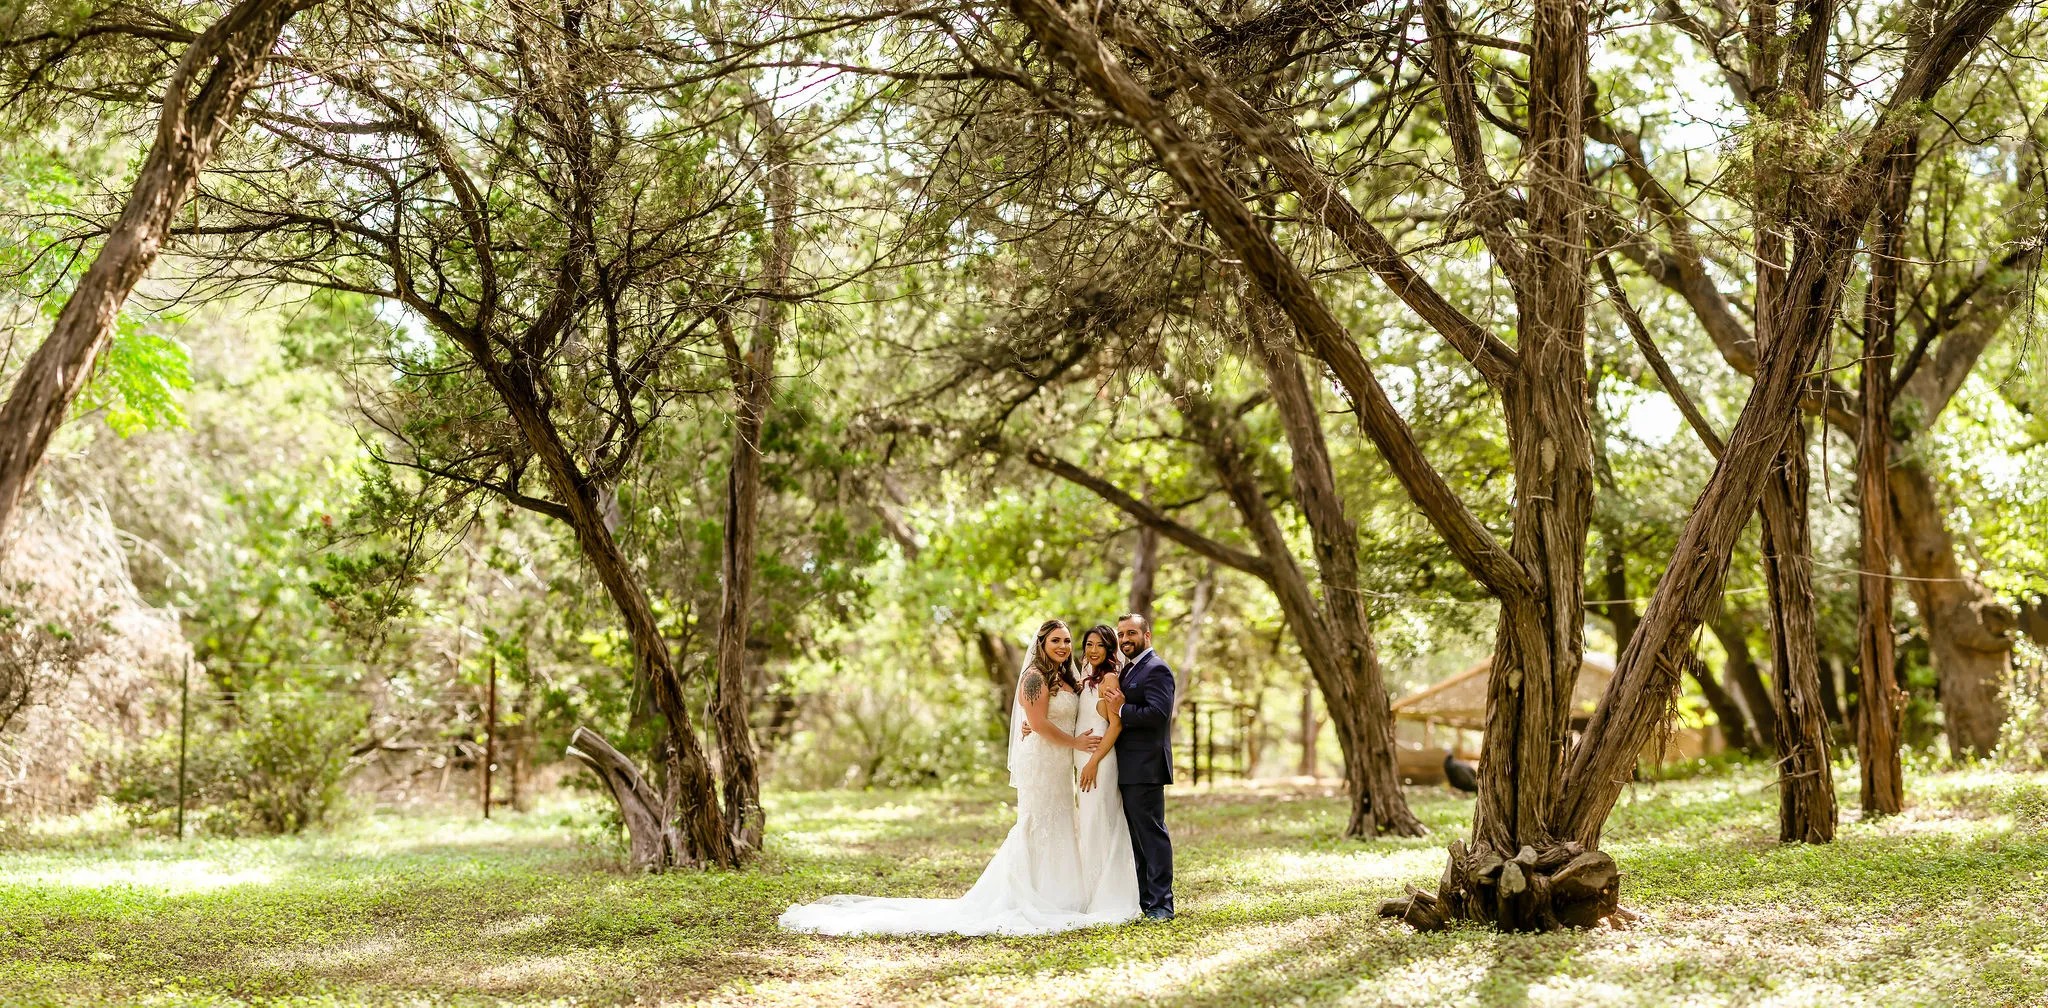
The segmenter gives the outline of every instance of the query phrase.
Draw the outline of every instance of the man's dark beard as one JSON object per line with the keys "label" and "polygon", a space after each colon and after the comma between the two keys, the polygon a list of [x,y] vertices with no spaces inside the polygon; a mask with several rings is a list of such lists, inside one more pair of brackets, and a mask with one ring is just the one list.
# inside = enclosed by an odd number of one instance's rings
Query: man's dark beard
{"label": "man's dark beard", "polygon": [[1135,658],[1143,649],[1142,643],[1135,641],[1125,641],[1119,643],[1119,649],[1126,658]]}

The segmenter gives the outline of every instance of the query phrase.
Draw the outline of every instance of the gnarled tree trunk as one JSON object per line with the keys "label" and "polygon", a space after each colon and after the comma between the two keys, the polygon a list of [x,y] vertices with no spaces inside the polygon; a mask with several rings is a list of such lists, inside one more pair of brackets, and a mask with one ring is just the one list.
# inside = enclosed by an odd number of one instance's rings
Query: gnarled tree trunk
{"label": "gnarled tree trunk", "polygon": [[676,863],[682,843],[674,824],[666,814],[666,803],[644,779],[635,765],[598,733],[586,727],[578,726],[566,751],[600,777],[616,803],[628,833],[628,862],[631,870],[657,872]]}
{"label": "gnarled tree trunk", "polygon": [[754,695],[749,673],[748,646],[755,582],[757,535],[762,496],[763,430],[775,387],[775,365],[787,319],[786,295],[795,251],[795,183],[789,139],[766,98],[749,94],[748,111],[760,129],[763,151],[759,160],[769,233],[762,265],[762,296],[756,300],[752,338],[743,350],[728,328],[723,328],[734,399],[734,423],[726,493],[721,554],[721,599],[717,627],[716,687],[712,709],[719,746],[726,824],[738,854],[761,849],[766,819],[760,800],[759,756],[750,721]]}
{"label": "gnarled tree trunk", "polygon": [[1778,728],[1780,840],[1784,842],[1826,843],[1834,839],[1837,812],[1826,742],[1827,719],[1820,698],[1815,598],[1812,590],[1809,521],[1809,482],[1803,424],[1797,424],[1787,440],[1763,497],[1764,567],[1771,600],[1775,720]]}
{"label": "gnarled tree trunk", "polygon": [[157,259],[174,219],[252,87],[288,20],[320,0],[240,0],[188,45],[166,85],[157,131],[123,211],[57,318],[48,337],[23,365],[0,412],[0,543],[52,439],[110,341],[123,303]]}
{"label": "gnarled tree trunk", "polygon": [[[1413,837],[1427,832],[1407,807],[1400,788],[1390,703],[1366,614],[1357,559],[1358,537],[1338,491],[1321,420],[1302,368],[1286,338],[1285,317],[1263,296],[1254,296],[1247,308],[1252,353],[1264,371],[1289,443],[1296,500],[1309,525],[1322,591],[1320,613],[1328,639],[1303,637],[1305,648],[1327,646],[1332,653],[1322,658],[1343,696],[1334,697],[1325,689],[1341,738],[1351,736],[1346,763],[1347,784],[1355,798],[1346,836],[1369,836],[1384,832]],[[1345,708],[1341,719],[1334,708]]]}

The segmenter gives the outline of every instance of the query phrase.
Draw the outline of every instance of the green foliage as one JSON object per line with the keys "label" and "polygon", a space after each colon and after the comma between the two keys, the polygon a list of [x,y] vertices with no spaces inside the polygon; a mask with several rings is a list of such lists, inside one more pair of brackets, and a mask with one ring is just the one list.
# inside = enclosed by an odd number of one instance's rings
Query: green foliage
{"label": "green foliage", "polygon": [[[86,209],[89,181],[81,175],[100,154],[89,145],[70,150],[24,140],[0,145],[0,214],[11,223],[0,243],[0,294],[34,303],[34,321],[23,320],[22,328],[45,333],[64,307],[75,284],[92,262],[92,246],[74,255],[79,213]],[[100,413],[108,428],[123,439],[145,430],[177,428],[186,422],[182,399],[193,385],[189,351],[175,333],[184,320],[174,313],[158,313],[131,303],[116,320],[111,341],[95,363],[91,381],[73,405],[74,415]],[[0,369],[13,362],[0,360]]]}
{"label": "green foliage", "polygon": [[[327,823],[344,798],[344,784],[353,766],[352,749],[362,739],[367,707],[328,683],[311,678],[266,683],[237,695],[231,703],[203,698],[186,741],[187,822],[219,835],[296,833]],[[177,812],[180,735],[175,729],[157,735],[121,754],[114,763],[112,799],[138,824],[161,830],[169,827]]]}
{"label": "green foliage", "polygon": [[182,343],[124,315],[119,321],[113,339],[96,364],[92,382],[80,396],[76,408],[82,412],[102,410],[107,427],[124,439],[145,430],[179,427],[187,422],[181,396],[193,388],[189,353]]}
{"label": "green foliage", "polygon": [[1996,748],[1989,758],[1992,763],[2016,769],[2040,769],[2048,766],[2048,652],[2039,644],[2024,639],[2016,641],[2014,670],[2005,692],[2009,715]]}

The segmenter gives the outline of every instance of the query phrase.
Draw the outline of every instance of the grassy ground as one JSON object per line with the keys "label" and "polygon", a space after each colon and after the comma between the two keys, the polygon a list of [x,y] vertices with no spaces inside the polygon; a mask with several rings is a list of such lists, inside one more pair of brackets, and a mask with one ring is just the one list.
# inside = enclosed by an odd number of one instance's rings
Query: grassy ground
{"label": "grassy ground", "polygon": [[1002,792],[783,794],[771,804],[772,851],[757,871],[640,877],[619,874],[587,841],[592,813],[571,804],[485,824],[467,818],[372,816],[324,836],[170,844],[83,821],[15,835],[0,857],[0,1004],[954,1004],[1771,1005],[1870,1004],[2048,1005],[2048,776],[1961,772],[1911,778],[1909,814],[1876,824],[1846,823],[1834,846],[1779,847],[1770,781],[1749,769],[1708,779],[1639,786],[1610,822],[1608,846],[1625,869],[1624,900],[1645,918],[1632,930],[1517,937],[1470,929],[1422,936],[1373,916],[1376,901],[1440,873],[1442,841],[1468,821],[1470,802],[1431,791],[1415,795],[1436,837],[1423,841],[1339,842],[1339,803],[1321,791],[1223,791],[1171,795],[1168,814],[1179,847],[1179,921],[1034,939],[823,939],[779,933],[772,921],[785,905],[833,892],[944,896],[965,890],[1007,826]]}

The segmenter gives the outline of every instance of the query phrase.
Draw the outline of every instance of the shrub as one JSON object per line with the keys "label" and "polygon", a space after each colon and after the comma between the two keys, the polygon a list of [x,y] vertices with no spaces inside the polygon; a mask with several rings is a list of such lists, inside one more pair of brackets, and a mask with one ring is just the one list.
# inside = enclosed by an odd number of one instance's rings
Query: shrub
{"label": "shrub", "polygon": [[2015,667],[2007,687],[2008,717],[2001,731],[2000,740],[1990,757],[1991,761],[2011,769],[2037,769],[2048,765],[2048,653],[2024,640],[2018,640],[2015,647]]}
{"label": "shrub", "polygon": [[[231,704],[210,704],[208,713],[194,717],[189,733],[186,770],[188,819],[210,833],[296,833],[326,822],[339,804],[365,718],[365,706],[344,694],[290,687],[273,691],[248,691]],[[177,811],[179,734],[173,729],[128,750],[116,761],[114,799],[136,824],[168,828]]]}

